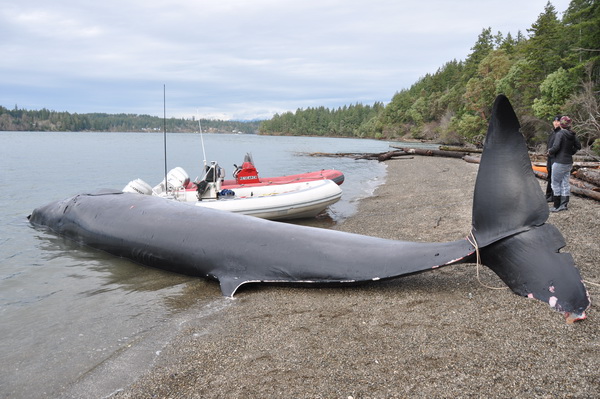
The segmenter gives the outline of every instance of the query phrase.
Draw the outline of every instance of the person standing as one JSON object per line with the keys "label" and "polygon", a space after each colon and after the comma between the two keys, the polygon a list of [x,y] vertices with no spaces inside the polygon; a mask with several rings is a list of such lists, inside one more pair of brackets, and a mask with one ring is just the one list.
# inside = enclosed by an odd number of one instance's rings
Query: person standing
{"label": "person standing", "polygon": [[549,209],[552,213],[567,210],[570,193],[570,184],[569,182],[570,174],[573,164],[573,155],[582,147],[574,132],[570,130],[572,122],[568,116],[562,116],[560,119],[560,129],[556,134],[553,142],[548,151],[548,156],[552,157],[554,161],[552,165],[552,174],[553,208]]}
{"label": "person standing", "polygon": [[[554,158],[548,154],[547,159],[547,175],[546,198],[547,202],[553,202],[552,179],[552,165],[554,162]],[[554,142],[555,137],[557,132],[561,130],[560,123],[561,115],[556,115],[552,123],[554,128],[550,132],[548,136],[547,145],[547,149],[551,148]]]}

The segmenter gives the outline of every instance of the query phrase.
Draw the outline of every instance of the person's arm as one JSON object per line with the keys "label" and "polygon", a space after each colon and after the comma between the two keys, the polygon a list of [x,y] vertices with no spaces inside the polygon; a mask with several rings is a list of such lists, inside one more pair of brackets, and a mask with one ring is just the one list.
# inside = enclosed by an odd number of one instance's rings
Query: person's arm
{"label": "person's arm", "polygon": [[563,136],[562,131],[559,131],[556,135],[552,144],[551,148],[548,149],[548,153],[553,156],[558,150],[560,147],[561,143],[563,140]]}
{"label": "person's arm", "polygon": [[574,140],[573,151],[573,155],[574,154],[582,148],[581,144],[578,138],[575,133]]}

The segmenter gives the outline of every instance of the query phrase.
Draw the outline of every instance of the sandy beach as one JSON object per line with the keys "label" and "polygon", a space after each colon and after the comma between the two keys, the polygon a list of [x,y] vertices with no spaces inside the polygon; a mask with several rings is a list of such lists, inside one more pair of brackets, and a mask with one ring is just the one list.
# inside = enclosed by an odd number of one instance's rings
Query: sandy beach
{"label": "sandy beach", "polygon": [[[489,269],[471,264],[456,265],[398,279],[355,286],[327,287],[250,285],[243,287],[229,305],[197,322],[190,320],[164,348],[149,368],[131,385],[113,394],[112,398],[439,398],[594,398],[600,396],[600,325],[596,301],[600,293],[600,272],[600,203],[572,196],[569,211],[549,215],[549,222],[557,226],[568,243],[564,251],[572,254],[593,299],[587,320],[567,325],[563,316],[542,302],[517,296]],[[371,197],[361,201],[358,213],[334,228],[354,233],[406,241],[450,241],[466,237],[470,231],[472,196],[478,165],[455,159],[431,157],[389,160],[386,182]]]}

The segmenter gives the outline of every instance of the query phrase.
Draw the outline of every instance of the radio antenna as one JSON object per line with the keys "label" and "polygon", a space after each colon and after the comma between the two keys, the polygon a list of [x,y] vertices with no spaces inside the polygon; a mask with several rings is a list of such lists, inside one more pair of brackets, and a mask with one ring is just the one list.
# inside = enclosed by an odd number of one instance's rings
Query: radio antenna
{"label": "radio antenna", "polygon": [[203,134],[201,124],[201,120],[200,116],[199,109],[197,110],[198,114],[198,121],[199,129],[201,140],[202,149],[203,153],[203,157],[204,167],[208,166],[207,165],[207,162],[205,150],[205,147],[203,139]]}
{"label": "radio antenna", "polygon": [[167,152],[166,117],[166,86],[167,85],[163,84],[163,134],[164,156],[164,164],[165,186],[165,191],[168,195],[167,171]]}

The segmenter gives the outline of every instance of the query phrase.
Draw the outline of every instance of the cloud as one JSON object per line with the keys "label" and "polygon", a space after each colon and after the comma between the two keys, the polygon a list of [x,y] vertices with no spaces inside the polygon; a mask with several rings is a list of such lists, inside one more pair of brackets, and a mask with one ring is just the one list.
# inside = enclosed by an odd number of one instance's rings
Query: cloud
{"label": "cloud", "polygon": [[[395,92],[408,87],[427,73],[432,73],[448,61],[466,58],[481,31],[488,27],[504,33],[524,33],[544,10],[546,0],[500,2],[488,0],[478,2],[429,0],[418,2],[374,0],[327,0],[287,1],[271,0],[167,1],[107,0],[100,2],[26,0],[3,6],[0,12],[0,33],[4,38],[0,46],[4,61],[0,65],[0,105],[33,109],[44,108],[74,112],[92,112],[162,114],[162,88],[167,85],[168,114],[175,116],[218,115],[237,119],[267,118],[274,114],[301,108],[324,106],[333,108],[354,103],[388,102]],[[567,8],[568,1],[554,2],[559,12]]]}

